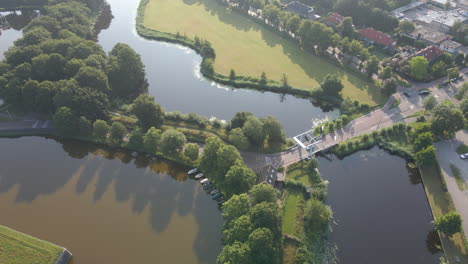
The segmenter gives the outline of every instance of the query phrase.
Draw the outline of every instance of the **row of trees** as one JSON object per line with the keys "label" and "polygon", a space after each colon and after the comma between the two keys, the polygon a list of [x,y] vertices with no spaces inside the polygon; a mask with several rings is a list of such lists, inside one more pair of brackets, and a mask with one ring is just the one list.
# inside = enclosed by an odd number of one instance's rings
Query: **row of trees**
{"label": "row of trees", "polygon": [[[455,61],[451,54],[445,53],[436,60],[431,63],[423,56],[415,56],[409,60],[407,66],[404,61],[401,68],[401,72],[417,80],[423,80],[428,79],[439,78],[448,75],[450,79],[453,78],[458,77],[459,71],[455,64],[464,64],[464,56],[462,55],[456,57]],[[459,61],[461,58],[462,62]]]}
{"label": "row of trees", "polygon": [[[73,1],[53,1],[50,3],[63,2],[55,5],[46,7],[45,15],[35,19],[24,29],[24,36],[15,43],[5,54],[5,60],[0,63],[0,97],[10,103],[20,105],[30,111],[50,113],[62,107],[67,107],[71,109],[79,116],[83,116],[91,120],[105,119],[110,107],[109,101],[115,98],[131,99],[146,89],[146,84],[144,66],[139,55],[126,44],[117,44],[108,55],[103,50],[101,46],[87,39],[92,36],[92,28],[91,11],[84,3]],[[90,5],[97,9],[91,1]]]}
{"label": "row of trees", "polygon": [[276,203],[278,195],[277,191],[270,185],[264,184],[254,185],[249,195],[245,193],[231,197],[222,207],[222,213],[225,221],[224,222],[223,232],[225,235],[223,248],[217,259],[217,264],[271,264],[280,263],[280,251],[282,246],[281,221],[279,209]]}

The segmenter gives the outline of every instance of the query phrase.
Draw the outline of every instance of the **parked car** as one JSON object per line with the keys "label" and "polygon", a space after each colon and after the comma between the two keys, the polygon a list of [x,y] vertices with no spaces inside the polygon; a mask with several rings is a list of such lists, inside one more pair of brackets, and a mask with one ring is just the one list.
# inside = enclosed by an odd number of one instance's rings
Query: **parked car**
{"label": "parked car", "polygon": [[431,91],[427,89],[423,89],[425,90],[420,90],[419,93],[421,95],[427,95],[431,93]]}
{"label": "parked car", "polygon": [[461,154],[460,157],[462,159],[468,159],[468,153],[464,153],[466,154]]}
{"label": "parked car", "polygon": [[198,168],[193,168],[195,169],[191,169],[190,171],[188,171],[189,176],[190,175],[194,174],[198,172]]}
{"label": "parked car", "polygon": [[195,178],[196,179],[200,179],[204,178],[204,177],[203,173],[200,173],[196,175]]}
{"label": "parked car", "polygon": [[210,181],[209,180],[205,178],[206,179],[201,180],[200,182],[201,184],[210,183]]}

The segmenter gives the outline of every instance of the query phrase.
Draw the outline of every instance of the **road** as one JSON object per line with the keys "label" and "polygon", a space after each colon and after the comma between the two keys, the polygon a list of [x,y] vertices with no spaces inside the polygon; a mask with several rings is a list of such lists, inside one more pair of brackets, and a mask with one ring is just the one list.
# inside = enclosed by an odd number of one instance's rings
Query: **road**
{"label": "road", "polygon": [[448,191],[450,193],[455,206],[456,211],[461,214],[463,221],[462,223],[464,231],[466,237],[468,237],[468,189],[459,189],[456,179],[450,167],[451,164],[455,165],[459,170],[466,184],[468,184],[468,160],[462,160],[456,152],[456,148],[462,143],[468,146],[468,131],[464,130],[465,131],[459,131],[454,139],[446,140],[436,143],[435,146],[437,149],[437,154],[442,173],[446,183]]}

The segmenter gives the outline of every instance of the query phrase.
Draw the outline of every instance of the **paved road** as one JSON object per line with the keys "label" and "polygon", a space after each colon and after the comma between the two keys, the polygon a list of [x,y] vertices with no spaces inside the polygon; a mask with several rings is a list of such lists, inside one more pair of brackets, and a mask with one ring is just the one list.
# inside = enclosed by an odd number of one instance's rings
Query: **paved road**
{"label": "paved road", "polygon": [[468,237],[468,190],[459,190],[456,180],[450,167],[450,164],[455,165],[460,171],[464,180],[468,185],[468,160],[462,160],[456,152],[456,148],[462,143],[468,145],[468,131],[464,130],[457,133],[455,138],[453,139],[442,141],[435,144],[437,150],[437,154],[443,176],[447,185],[447,188],[451,196],[455,206],[456,211],[460,213],[462,217],[465,236]]}

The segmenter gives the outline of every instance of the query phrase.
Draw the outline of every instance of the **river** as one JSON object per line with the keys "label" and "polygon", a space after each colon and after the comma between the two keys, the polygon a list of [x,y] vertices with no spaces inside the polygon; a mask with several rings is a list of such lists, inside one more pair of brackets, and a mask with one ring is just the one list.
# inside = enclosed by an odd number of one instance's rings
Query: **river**
{"label": "river", "polygon": [[359,152],[340,160],[329,161],[323,158],[319,159],[319,168],[323,177],[330,182],[327,201],[334,212],[333,229],[329,238],[331,243],[337,246],[337,255],[341,264],[368,264],[372,263],[387,264],[436,264],[440,255],[436,245],[440,242],[437,233],[432,230],[432,215],[418,171],[409,169],[403,159],[389,154],[377,148],[371,150]]}
{"label": "river", "polygon": [[143,157],[132,158],[127,152],[111,152],[86,143],[69,141],[60,143],[55,140],[35,137],[16,139],[0,139],[0,156],[1,160],[0,173],[0,224],[66,247],[74,254],[74,264],[111,263],[115,264],[144,263],[214,263],[221,247],[221,235],[222,219],[216,203],[205,194],[199,184],[195,181],[187,179],[185,171],[165,162],[149,160]]}

